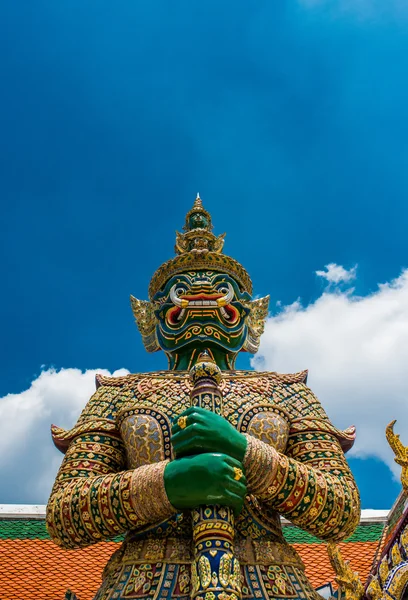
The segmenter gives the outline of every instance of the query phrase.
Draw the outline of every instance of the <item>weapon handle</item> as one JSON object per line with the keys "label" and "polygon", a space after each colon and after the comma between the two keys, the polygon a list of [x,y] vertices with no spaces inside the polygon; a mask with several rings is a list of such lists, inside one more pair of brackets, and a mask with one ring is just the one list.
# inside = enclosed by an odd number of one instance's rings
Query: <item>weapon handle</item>
{"label": "weapon handle", "polygon": [[[234,554],[234,515],[231,507],[215,506],[203,506],[192,510],[194,550],[194,561],[192,565],[192,597],[201,600],[208,598],[215,600],[242,600],[240,564]],[[190,377],[193,383],[191,394],[191,404],[215,412],[223,417],[223,400],[221,390],[219,386],[221,379],[221,370],[205,350],[199,357],[197,362],[190,371]]]}

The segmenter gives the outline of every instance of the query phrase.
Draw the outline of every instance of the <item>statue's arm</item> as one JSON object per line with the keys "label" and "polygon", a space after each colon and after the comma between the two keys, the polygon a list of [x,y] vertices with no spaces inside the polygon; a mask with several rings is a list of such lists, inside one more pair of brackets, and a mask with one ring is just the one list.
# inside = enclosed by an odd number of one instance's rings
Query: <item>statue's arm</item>
{"label": "statue's arm", "polygon": [[339,541],[349,536],[358,524],[360,515],[360,502],[357,488],[341,447],[334,433],[327,427],[319,429],[319,422],[310,421],[310,427],[302,425],[302,431],[291,429],[286,454],[278,452],[274,448],[250,435],[246,435],[248,443],[244,462],[249,490],[262,502],[274,509],[294,524],[322,539],[330,541]]}
{"label": "statue's arm", "polygon": [[167,518],[176,511],[168,500],[164,486],[163,475],[167,460],[140,467],[134,470],[125,470],[125,451],[120,437],[114,432],[102,432],[94,431],[76,436],[70,443],[54,484],[47,507],[47,526],[50,536],[57,544],[66,548],[74,548],[88,545],[102,540],[111,538],[130,529],[134,530],[151,523],[155,523]]}

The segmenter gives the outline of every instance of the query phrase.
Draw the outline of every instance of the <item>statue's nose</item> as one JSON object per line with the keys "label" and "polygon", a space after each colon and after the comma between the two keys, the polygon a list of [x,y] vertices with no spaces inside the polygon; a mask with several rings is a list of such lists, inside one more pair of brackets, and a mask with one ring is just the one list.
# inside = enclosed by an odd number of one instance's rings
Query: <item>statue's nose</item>
{"label": "statue's nose", "polygon": [[206,279],[203,279],[193,283],[191,290],[198,289],[205,287],[211,288],[211,284],[210,280]]}

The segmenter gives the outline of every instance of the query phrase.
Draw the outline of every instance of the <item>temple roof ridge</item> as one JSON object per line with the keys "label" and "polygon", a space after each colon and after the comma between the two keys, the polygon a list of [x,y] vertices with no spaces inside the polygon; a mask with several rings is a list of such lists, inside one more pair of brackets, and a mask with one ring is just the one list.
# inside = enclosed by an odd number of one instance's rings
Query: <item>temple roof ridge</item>
{"label": "temple roof ridge", "polygon": [[0,519],[45,519],[46,509],[46,504],[0,504]]}

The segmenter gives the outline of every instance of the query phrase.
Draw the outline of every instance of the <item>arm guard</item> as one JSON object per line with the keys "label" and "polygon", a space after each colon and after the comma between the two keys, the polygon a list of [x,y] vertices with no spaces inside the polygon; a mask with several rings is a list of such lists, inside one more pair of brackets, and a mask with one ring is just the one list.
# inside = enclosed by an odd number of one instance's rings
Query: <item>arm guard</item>
{"label": "arm guard", "polygon": [[357,488],[336,435],[337,430],[326,420],[304,418],[293,421],[290,431],[286,454],[282,454],[266,443],[247,435],[248,445],[244,460],[249,490],[263,502],[291,521],[295,525],[322,539],[329,541],[339,541],[349,536],[358,524],[360,515],[360,502]]}
{"label": "arm guard", "polygon": [[[66,453],[55,481],[47,507],[46,523],[50,536],[57,544],[66,548],[74,548],[91,544],[104,539],[108,539],[131,529],[138,529],[148,524],[154,524],[166,519],[176,511],[169,502],[164,486],[163,474],[167,461],[161,461],[154,464],[148,464],[133,470],[126,470],[126,458],[125,449],[112,414],[100,414],[100,399],[105,400],[107,394],[98,390],[84,411],[75,427],[68,432],[53,425],[52,432],[55,445],[62,451]],[[90,414],[96,405],[99,415]]]}

